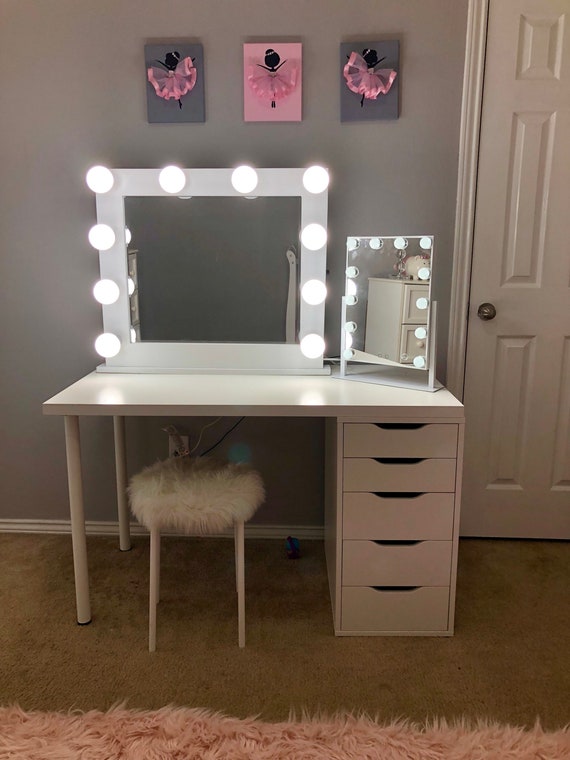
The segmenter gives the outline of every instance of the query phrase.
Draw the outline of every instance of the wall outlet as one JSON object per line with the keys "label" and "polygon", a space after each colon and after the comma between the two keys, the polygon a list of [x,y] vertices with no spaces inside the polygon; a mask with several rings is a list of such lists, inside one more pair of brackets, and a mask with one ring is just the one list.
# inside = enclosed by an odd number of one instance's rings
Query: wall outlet
{"label": "wall outlet", "polygon": [[181,456],[189,451],[189,435],[169,434],[169,457]]}

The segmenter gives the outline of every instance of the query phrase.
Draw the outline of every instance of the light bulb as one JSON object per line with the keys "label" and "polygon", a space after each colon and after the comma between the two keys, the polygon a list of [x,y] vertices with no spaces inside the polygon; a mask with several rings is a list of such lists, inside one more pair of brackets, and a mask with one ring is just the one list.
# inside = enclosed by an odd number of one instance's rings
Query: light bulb
{"label": "light bulb", "polygon": [[317,223],[311,223],[306,225],[301,232],[301,242],[306,248],[312,251],[316,251],[324,247],[327,241],[327,231],[323,226]]}
{"label": "light bulb", "polygon": [[325,348],[325,344],[324,340],[320,335],[312,333],[305,336],[300,343],[300,349],[304,356],[308,358],[317,358],[323,355]]}
{"label": "light bulb", "polygon": [[347,240],[347,249],[351,251],[356,250],[359,246],[359,241],[357,238],[353,237],[348,237]]}
{"label": "light bulb", "polygon": [[325,283],[317,279],[313,279],[306,282],[301,289],[301,294],[304,301],[310,305],[317,305],[323,303],[327,295],[327,291]]}
{"label": "light bulb", "polygon": [[346,282],[346,290],[347,298],[350,297],[356,297],[357,291],[357,286],[355,280],[349,278]]}
{"label": "light bulb", "polygon": [[302,181],[305,188],[309,193],[317,194],[326,190],[329,184],[329,175],[327,170],[321,166],[316,165],[310,167],[304,172]]}
{"label": "light bulb", "polygon": [[343,353],[343,357],[345,360],[349,360],[353,358],[355,356],[355,352],[351,348],[347,348]]}
{"label": "light bulb", "polygon": [[432,241],[430,237],[428,236],[422,236],[420,239],[419,243],[420,247],[424,250],[430,250],[432,246]]}
{"label": "light bulb", "polygon": [[382,238],[374,237],[369,239],[369,247],[374,250],[378,250],[382,248],[383,246],[383,242]]}
{"label": "light bulb", "polygon": [[90,230],[88,234],[88,238],[91,245],[96,249],[100,251],[104,251],[109,249],[115,244],[115,234],[112,228],[105,224],[95,224]]}
{"label": "light bulb", "polygon": [[345,332],[345,337],[344,335],[345,343],[345,348],[351,348],[353,344],[353,337],[351,333]]}
{"label": "light bulb", "polygon": [[132,234],[129,228],[127,227],[125,227],[125,241],[127,245],[129,245],[132,239]]}
{"label": "light bulb", "polygon": [[258,176],[256,171],[252,167],[245,165],[240,165],[232,172],[231,179],[231,184],[237,192],[245,194],[250,193],[255,189],[258,183]]}
{"label": "light bulb", "polygon": [[394,247],[399,250],[402,250],[408,247],[408,242],[406,238],[402,237],[396,237],[394,240]]}
{"label": "light bulb", "polygon": [[137,336],[135,328],[131,327],[130,330],[130,339],[131,343],[136,343],[137,341]]}
{"label": "light bulb", "polygon": [[127,283],[128,289],[128,295],[131,296],[135,292],[136,286],[134,281],[132,277],[128,277]]}
{"label": "light bulb", "polygon": [[90,168],[86,175],[86,182],[88,186],[93,192],[101,194],[108,192],[113,187],[114,179],[112,172],[108,168],[98,165]]}
{"label": "light bulb", "polygon": [[99,335],[95,342],[95,349],[99,355],[105,358],[111,358],[119,353],[121,346],[119,338],[115,335],[111,333],[104,333]]}
{"label": "light bulb", "polygon": [[114,281],[107,279],[102,279],[96,283],[93,289],[93,295],[98,302],[104,305],[112,304],[118,300],[120,293],[119,286]]}
{"label": "light bulb", "polygon": [[428,305],[428,299],[424,297],[421,297],[416,300],[416,306],[419,310],[423,310],[427,309]]}
{"label": "light bulb", "polygon": [[358,297],[354,294],[350,294],[345,297],[345,303],[350,306],[356,305],[358,301]]}
{"label": "light bulb", "polygon": [[424,340],[427,336],[427,332],[426,328],[422,327],[419,327],[415,329],[414,334],[417,339]]}
{"label": "light bulb", "polygon": [[429,280],[431,271],[429,267],[421,267],[418,271],[418,276],[419,280],[423,280],[424,281]]}
{"label": "light bulb", "polygon": [[173,194],[178,193],[186,186],[186,176],[183,170],[177,166],[169,165],[162,169],[160,172],[158,181],[164,191]]}
{"label": "light bulb", "polygon": [[358,276],[359,272],[358,268],[354,266],[349,266],[345,271],[346,276],[350,279],[356,278]]}
{"label": "light bulb", "polygon": [[426,364],[426,359],[422,356],[415,356],[413,360],[413,365],[417,368],[425,368]]}
{"label": "light bulb", "polygon": [[344,328],[347,333],[352,333],[356,332],[357,328],[357,324],[353,321],[348,321],[350,322],[345,323]]}

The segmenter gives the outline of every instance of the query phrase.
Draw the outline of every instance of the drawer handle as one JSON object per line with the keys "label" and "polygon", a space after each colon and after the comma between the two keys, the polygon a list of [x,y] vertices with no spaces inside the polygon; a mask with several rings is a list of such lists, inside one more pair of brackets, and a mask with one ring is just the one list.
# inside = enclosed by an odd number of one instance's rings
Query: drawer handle
{"label": "drawer handle", "polygon": [[418,498],[425,494],[422,492],[373,492],[375,496],[379,498],[394,499],[402,498],[403,499],[413,499]]}
{"label": "drawer handle", "polygon": [[373,586],[372,589],[376,591],[383,592],[411,592],[415,591],[421,587],[415,586]]}
{"label": "drawer handle", "polygon": [[423,423],[372,423],[377,427],[387,430],[399,430],[401,429],[414,430],[423,428],[426,425]]}
{"label": "drawer handle", "polygon": [[399,465],[402,464],[416,464],[420,462],[424,461],[424,458],[374,458],[378,463]]}
{"label": "drawer handle", "polygon": [[373,540],[373,543],[383,546],[410,546],[417,545],[423,542],[420,540]]}

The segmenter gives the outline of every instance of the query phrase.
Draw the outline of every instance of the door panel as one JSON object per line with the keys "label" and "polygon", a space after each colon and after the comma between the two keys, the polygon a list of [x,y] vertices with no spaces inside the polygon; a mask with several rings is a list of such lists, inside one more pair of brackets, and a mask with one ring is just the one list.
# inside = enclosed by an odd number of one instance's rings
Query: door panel
{"label": "door panel", "polygon": [[[464,398],[467,417],[461,535],[551,538],[570,538],[570,3],[566,0],[490,0],[479,160]],[[482,302],[494,303],[497,317],[485,322],[476,315]]]}

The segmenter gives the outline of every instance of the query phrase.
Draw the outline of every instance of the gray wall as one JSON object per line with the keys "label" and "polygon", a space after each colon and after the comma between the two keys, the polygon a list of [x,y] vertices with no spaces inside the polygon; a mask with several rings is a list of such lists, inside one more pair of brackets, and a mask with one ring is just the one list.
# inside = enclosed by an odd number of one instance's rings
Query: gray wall
{"label": "gray wall", "polygon": [[[0,128],[1,171],[0,222],[1,439],[0,518],[62,519],[68,516],[62,419],[41,415],[41,402],[98,365],[92,342],[101,330],[100,308],[90,295],[98,274],[98,260],[85,235],[95,216],[94,198],[83,182],[85,171],[96,162],[119,167],[158,167],[171,162],[200,167],[224,167],[248,160],[261,167],[300,166],[319,161],[330,167],[330,295],[327,316],[328,352],[337,354],[340,291],[343,280],[346,235],[434,233],[437,259],[434,287],[440,306],[440,377],[444,374],[457,170],[458,139],[467,0],[183,0],[158,3],[140,0],[2,0],[0,7],[0,69],[4,73]],[[227,441],[248,445],[268,484],[269,500],[258,522],[318,524],[322,518],[322,423],[315,420],[246,420]],[[339,43],[367,39],[401,40],[401,115],[398,121],[341,124],[339,118]],[[303,41],[303,122],[288,124],[258,124],[242,122],[241,46],[244,41]],[[203,42],[206,68],[206,124],[152,125],[147,124],[143,44],[183,39]],[[114,520],[112,425],[108,419],[82,421],[82,438],[85,460],[87,519]],[[128,420],[129,466],[133,469],[166,453],[166,439],[159,426],[171,420]],[[205,444],[213,443],[229,424],[223,421],[205,433]],[[182,421],[191,430],[197,425]]]}

